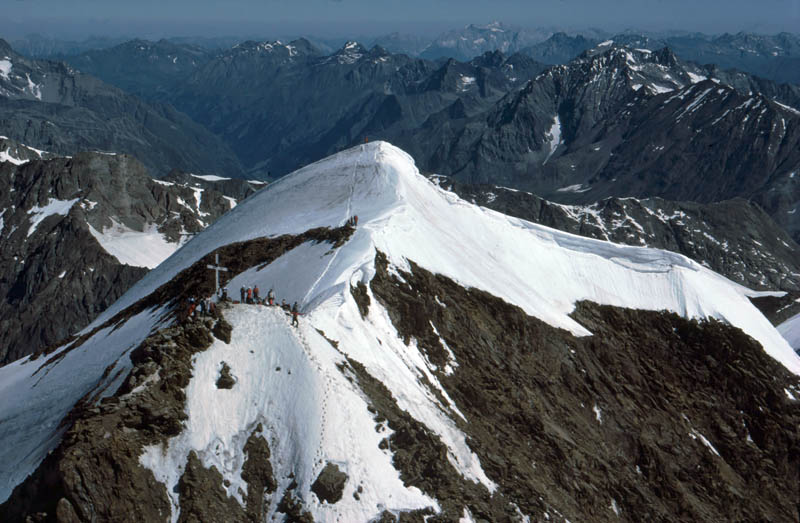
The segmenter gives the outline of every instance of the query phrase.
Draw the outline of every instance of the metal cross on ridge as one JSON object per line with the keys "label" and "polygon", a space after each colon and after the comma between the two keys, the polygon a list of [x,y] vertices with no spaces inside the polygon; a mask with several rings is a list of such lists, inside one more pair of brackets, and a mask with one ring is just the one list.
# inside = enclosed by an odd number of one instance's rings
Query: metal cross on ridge
{"label": "metal cross on ridge", "polygon": [[215,265],[207,265],[207,268],[215,271],[215,294],[218,294],[219,290],[219,272],[227,272],[228,270],[227,268],[219,266],[219,257],[218,252],[215,256]]}

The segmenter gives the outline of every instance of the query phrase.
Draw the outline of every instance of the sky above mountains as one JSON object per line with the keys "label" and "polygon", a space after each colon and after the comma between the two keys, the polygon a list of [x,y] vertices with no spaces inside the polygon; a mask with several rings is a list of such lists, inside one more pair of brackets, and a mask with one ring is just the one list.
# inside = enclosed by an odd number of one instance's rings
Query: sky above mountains
{"label": "sky above mountains", "polygon": [[8,38],[36,32],[51,36],[100,35],[174,36],[203,34],[211,36],[263,33],[268,34],[279,29],[285,32],[307,32],[330,36],[353,34],[373,35],[393,31],[426,34],[459,27],[467,23],[486,23],[496,20],[531,27],[585,28],[592,27],[613,31],[629,29],[702,31],[712,33],[746,31],[759,32],[798,31],[800,27],[800,0],[622,0],[412,0],[299,0],[290,2],[283,0],[141,0],[136,2],[113,0],[9,0],[1,7],[0,32]]}

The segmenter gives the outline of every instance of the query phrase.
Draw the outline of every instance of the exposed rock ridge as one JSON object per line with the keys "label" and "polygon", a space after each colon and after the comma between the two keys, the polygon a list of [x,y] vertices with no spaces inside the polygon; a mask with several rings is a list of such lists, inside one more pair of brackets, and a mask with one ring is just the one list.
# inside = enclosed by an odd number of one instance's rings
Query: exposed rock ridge
{"label": "exposed rock ridge", "polygon": [[[455,418],[489,477],[500,486],[494,495],[466,494],[469,483],[452,475],[444,455],[437,459],[436,441],[406,440],[412,452],[429,456],[426,460],[404,463],[396,449],[395,462],[406,481],[438,499],[445,511],[436,521],[458,520],[465,506],[473,516],[493,521],[510,519],[516,510],[535,519],[611,521],[740,520],[797,521],[800,454],[800,403],[789,400],[784,390],[800,391],[800,381],[764,353],[760,345],[737,329],[719,322],[686,320],[672,313],[630,310],[579,302],[572,316],[595,334],[580,339],[526,315],[523,311],[479,290],[463,288],[446,277],[429,273],[411,262],[411,273],[398,270],[402,280],[388,272],[386,259],[380,254],[376,260],[377,273],[370,286],[376,299],[387,308],[393,323],[405,340],[414,339],[431,361],[431,368],[468,422]],[[397,432],[391,448],[403,449],[402,429],[379,386],[372,388],[373,405]],[[448,358],[443,342],[455,357],[454,372],[449,376],[442,365]]]}

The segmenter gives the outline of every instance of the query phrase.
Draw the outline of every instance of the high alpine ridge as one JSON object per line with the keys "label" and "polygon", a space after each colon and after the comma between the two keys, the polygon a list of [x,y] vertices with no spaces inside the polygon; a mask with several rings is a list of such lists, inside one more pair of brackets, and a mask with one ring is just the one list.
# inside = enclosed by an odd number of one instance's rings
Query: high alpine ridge
{"label": "high alpine ridge", "polygon": [[[797,442],[788,428],[798,421],[800,358],[747,298],[755,293],[678,254],[575,236],[469,204],[421,176],[409,155],[382,141],[355,147],[294,172],[244,201],[149,273],[75,339],[37,359],[23,359],[0,370],[0,498],[12,521],[43,513],[84,521],[135,510],[141,517],[173,521],[199,519],[325,521],[415,520],[436,515],[442,520],[599,519],[666,519],[680,513],[691,519],[787,519],[798,516],[790,494],[797,486]],[[220,305],[220,316],[177,322],[179,302],[213,291],[213,273],[205,267],[217,257],[231,272],[230,289],[256,285],[300,306],[302,316],[296,329],[279,307],[238,304]],[[677,503],[684,488],[692,495]]]}
{"label": "high alpine ridge", "polygon": [[0,137],[0,272],[4,276],[0,282],[0,365],[41,350],[83,328],[151,268],[157,266],[191,236],[204,228],[262,185],[210,175],[192,175],[174,172],[161,181],[151,178],[142,164],[130,156],[104,153],[78,153],[72,158],[61,157]]}

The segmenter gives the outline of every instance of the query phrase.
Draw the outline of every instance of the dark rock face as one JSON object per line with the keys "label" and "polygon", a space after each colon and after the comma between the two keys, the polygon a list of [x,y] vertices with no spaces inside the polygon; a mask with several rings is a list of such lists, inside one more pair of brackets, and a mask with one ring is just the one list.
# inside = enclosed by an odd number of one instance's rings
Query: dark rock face
{"label": "dark rock face", "polygon": [[320,501],[334,504],[342,498],[344,488],[348,478],[347,474],[341,471],[337,465],[329,462],[324,467],[317,478],[311,486],[311,491],[315,493]]}
{"label": "dark rock face", "polygon": [[229,344],[231,340],[232,327],[224,318],[220,318],[218,322],[216,323],[212,332],[216,338]]}
{"label": "dark rock face", "polygon": [[248,484],[248,490],[246,504],[248,513],[253,521],[262,521],[269,506],[265,506],[264,500],[266,495],[275,492],[277,485],[270,460],[271,454],[268,444],[262,433],[263,427],[259,424],[248,440],[244,448],[247,458],[243,466],[242,477]]}
{"label": "dark rock face", "polygon": [[213,466],[209,469],[204,467],[193,450],[189,455],[184,473],[179,482],[178,486],[180,495],[181,511],[178,521],[182,523],[220,522],[229,521],[248,521],[241,506],[234,498],[229,497],[222,487],[223,479],[222,474]]}
{"label": "dark rock face", "polygon": [[28,145],[56,153],[69,155],[88,150],[110,151],[135,155],[157,174],[163,174],[174,168],[236,176],[241,174],[241,168],[234,154],[214,135],[169,105],[143,102],[135,97],[92,77],[78,73],[63,63],[26,59],[1,43],[7,48],[4,54],[12,65],[8,77],[0,76],[0,127],[4,135]]}
{"label": "dark rock face", "polygon": [[788,292],[783,296],[779,297],[773,296],[768,296],[751,298],[751,302],[768,318],[773,325],[779,325],[800,312],[800,292]]}
{"label": "dark rock face", "polygon": [[298,485],[293,481],[287,489],[277,507],[278,512],[285,514],[287,523],[313,523],[314,519],[310,512],[303,509],[303,504],[294,496],[293,491]]}
{"label": "dark rock face", "polygon": [[[580,339],[527,316],[523,311],[485,293],[461,288],[456,283],[412,265],[412,273],[400,272],[404,282],[386,273],[384,260],[379,255],[377,275],[370,284],[374,295],[388,310],[392,321],[406,341],[413,338],[426,353],[438,378],[468,422],[455,418],[488,476],[499,485],[493,496],[462,479],[450,467],[439,441],[393,435],[392,451],[406,443],[415,455],[429,456],[410,465],[394,455],[405,481],[438,498],[444,510],[440,520],[458,519],[465,506],[475,518],[496,521],[514,517],[515,507],[533,519],[566,518],[573,520],[611,521],[616,519],[659,521],[690,520],[798,520],[797,504],[800,406],[787,399],[783,388],[797,388],[799,380],[767,355],[757,343],[737,329],[718,322],[691,321],[663,312],[635,311],[580,302],[572,316],[594,334]],[[377,419],[387,419],[391,429],[405,432],[381,387],[368,387],[357,372],[359,382],[373,402]],[[455,372],[448,376],[442,369],[447,357],[439,336],[455,355]]]}
{"label": "dark rock face", "polygon": [[529,193],[494,186],[461,184],[442,177],[432,177],[435,182],[466,200],[499,212],[575,234],[629,245],[653,247],[678,252],[745,286],[760,290],[777,290],[793,292],[800,290],[800,246],[757,205],[742,199],[706,204],[690,202],[674,202],[661,199],[609,198],[596,203],[570,206],[553,203]]}
{"label": "dark rock face", "polygon": [[566,66],[554,67],[527,84],[523,89],[508,94],[490,110],[461,119],[442,118],[394,140],[412,154],[425,171],[453,175],[460,181],[508,186],[528,190],[552,200],[568,203],[593,203],[609,196],[656,197],[679,201],[713,202],[740,197],[752,199],[797,240],[800,223],[795,208],[800,198],[800,180],[796,173],[800,160],[800,113],[775,103],[761,93],[743,93],[712,80],[690,83],[708,72],[679,60],[668,50],[647,53],[624,48],[612,48],[600,54],[585,54]]}
{"label": "dark rock face", "polygon": [[[36,156],[29,148],[18,145],[12,152],[25,163],[18,165],[7,161],[0,164],[0,294],[0,365],[40,350],[80,330],[111,304],[148,271],[146,267],[126,265],[106,252],[92,232],[121,229],[142,232],[153,229],[175,245],[204,228],[230,209],[235,199],[213,188],[215,181],[201,187],[161,183],[152,179],[142,164],[129,156],[83,153],[71,158],[34,159],[21,158],[23,151]],[[242,187],[234,194],[246,196],[255,191],[254,187],[242,181],[249,189]],[[5,150],[12,151],[7,140]]]}

